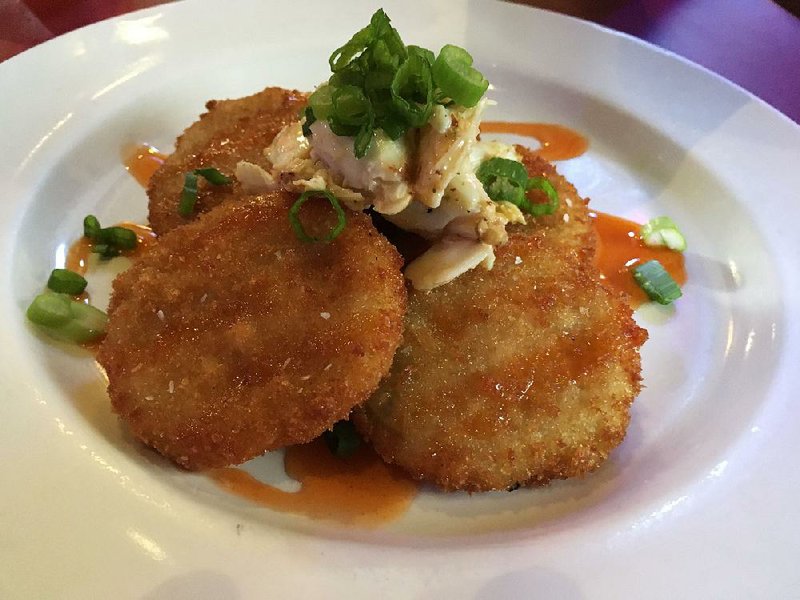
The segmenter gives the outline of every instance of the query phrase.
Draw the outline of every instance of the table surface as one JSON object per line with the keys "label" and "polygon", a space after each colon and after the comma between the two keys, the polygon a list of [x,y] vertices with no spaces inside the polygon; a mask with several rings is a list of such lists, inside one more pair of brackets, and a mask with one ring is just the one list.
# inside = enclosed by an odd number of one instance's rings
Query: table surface
{"label": "table surface", "polygon": [[[800,124],[800,17],[800,0],[780,0],[785,9],[771,0],[591,0],[521,0],[526,4],[577,16],[638,37],[690,59],[716,72],[765,100]],[[84,25],[135,10],[164,3],[169,0],[0,0],[0,62],[35,45]]]}

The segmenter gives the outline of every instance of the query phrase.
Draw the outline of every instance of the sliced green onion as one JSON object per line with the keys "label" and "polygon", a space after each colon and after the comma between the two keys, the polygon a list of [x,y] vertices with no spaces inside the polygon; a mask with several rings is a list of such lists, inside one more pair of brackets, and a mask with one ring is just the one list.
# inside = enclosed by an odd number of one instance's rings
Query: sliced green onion
{"label": "sliced green onion", "polygon": [[118,226],[106,228],[101,230],[98,239],[119,250],[131,250],[136,248],[138,240],[135,232],[127,228]]}
{"label": "sliced green onion", "polygon": [[488,80],[477,70],[472,66],[473,60],[471,55],[464,49],[453,45],[446,45],[441,50],[432,67],[433,79],[445,95],[464,107],[471,107],[476,105],[488,88]]}
{"label": "sliced green onion", "polygon": [[309,98],[309,105],[316,119],[327,121],[333,111],[333,105],[332,96],[333,88],[328,85],[322,85],[313,92]]}
{"label": "sliced green onion", "polygon": [[36,297],[28,308],[26,314],[29,320],[40,327],[43,331],[52,337],[65,341],[77,343],[83,343],[95,340],[105,334],[108,318],[104,312],[94,307],[75,300],[65,294],[47,292]]}
{"label": "sliced green onion", "polygon": [[640,233],[640,237],[647,246],[655,247],[660,246],[665,246],[672,250],[682,252],[686,249],[686,242],[684,237],[672,219],[666,216],[661,216],[652,219],[642,226]]}
{"label": "sliced green onion", "polygon": [[383,41],[390,53],[398,55],[402,58],[406,58],[406,48],[398,32],[391,24],[391,20],[382,9],[378,9],[372,16],[370,22],[376,41]]}
{"label": "sliced green onion", "polygon": [[95,240],[99,234],[101,228],[100,224],[98,220],[95,216],[90,214],[91,215],[86,216],[83,223],[84,229],[84,236],[91,240]]}
{"label": "sliced green onion", "polygon": [[557,192],[550,182],[546,178],[539,178],[533,178],[529,179],[525,189],[530,190],[537,189],[544,192],[549,200],[545,203],[527,203],[527,209],[529,213],[534,216],[541,216],[553,214],[559,206],[559,200]]}
{"label": "sliced green onion", "polygon": [[647,262],[636,266],[632,270],[633,277],[641,288],[645,291],[649,298],[661,304],[666,305],[681,297],[682,293],[677,283],[657,260],[651,260]]}
{"label": "sliced green onion", "polygon": [[68,297],[61,294],[51,293],[44,293],[37,296],[29,306],[26,313],[29,320],[38,325],[46,327],[55,327],[63,325],[71,319],[71,312],[69,304],[66,300]]}
{"label": "sliced green onion", "polygon": [[302,132],[305,137],[311,137],[312,133],[310,127],[316,120],[313,110],[309,105],[304,110],[303,114],[304,120],[302,126]]}
{"label": "sliced green onion", "polygon": [[114,247],[109,244],[101,243],[95,243],[92,247],[92,253],[99,254],[102,259],[108,259],[116,257],[120,255],[121,251]]}
{"label": "sliced green onion", "polygon": [[409,55],[417,55],[424,59],[427,64],[432,67],[435,61],[436,57],[434,53],[430,50],[425,48],[414,45],[408,45],[407,50]]}
{"label": "sliced green onion", "polygon": [[[340,235],[344,229],[346,224],[346,219],[344,211],[335,196],[327,190],[309,190],[302,193],[297,200],[289,210],[289,219],[296,236],[303,242],[330,242]],[[318,238],[309,236],[305,231],[298,215],[303,204],[314,197],[322,197],[328,200],[336,213],[338,218],[338,222],[324,238]]]}
{"label": "sliced green onion", "polygon": [[47,283],[47,287],[54,292],[76,295],[81,294],[85,289],[88,283],[86,279],[79,274],[67,269],[53,269]]}
{"label": "sliced green onion", "polygon": [[508,179],[513,183],[525,189],[528,182],[528,173],[523,164],[517,161],[498,157],[494,157],[487,160],[483,161],[477,170],[476,175],[481,182],[490,181],[499,178],[504,178]]}
{"label": "sliced green onion", "polygon": [[[357,138],[353,146],[358,158],[366,154],[375,131],[382,130],[393,140],[399,139],[409,128],[421,127],[427,122],[436,103],[475,106],[488,87],[488,82],[472,65],[472,57],[464,50],[455,46],[445,46],[438,58],[430,50],[416,46],[405,46],[399,34],[383,10],[379,9],[372,15],[369,25],[359,31],[345,44],[332,53],[329,60],[332,74],[327,83],[319,87],[308,100],[315,119],[327,122],[333,134]],[[304,134],[309,135],[309,128],[304,126]]]}
{"label": "sliced green onion", "polygon": [[356,158],[363,158],[366,154],[372,141],[374,132],[374,128],[371,121],[362,125],[354,139],[354,154]]}
{"label": "sliced green onion", "polygon": [[[345,68],[352,60],[355,56],[364,51],[375,38],[373,28],[371,23],[359,31],[344,45],[334,51],[329,58],[329,64],[332,72],[335,73]],[[375,19],[376,12],[372,19]]]}
{"label": "sliced green onion", "polygon": [[127,228],[119,226],[114,226],[106,228],[102,228],[97,218],[93,215],[88,215],[84,220],[84,236],[93,241],[92,252],[98,254],[104,259],[108,259],[120,255],[122,251],[135,249],[138,243],[138,239],[135,232]]}
{"label": "sliced green onion", "polygon": [[199,168],[194,170],[194,173],[202,177],[211,184],[216,186],[229,184],[233,181],[231,178],[223,174],[217,168]]}
{"label": "sliced green onion", "polygon": [[198,197],[197,189],[198,185],[198,176],[202,177],[209,183],[213,185],[225,185],[231,183],[232,179],[225,175],[215,168],[199,168],[185,174],[184,180],[184,184],[178,208],[178,213],[184,217],[188,217],[193,213]]}
{"label": "sliced green onion", "polygon": [[198,177],[194,172],[186,172],[184,180],[184,184],[178,208],[178,212],[181,216],[186,217],[190,216],[193,213],[198,197],[197,191]]}
{"label": "sliced green onion", "polygon": [[390,89],[395,110],[402,116],[411,127],[421,127],[429,120],[433,109],[433,82],[430,65],[420,53],[412,53],[400,67],[395,74]]}
{"label": "sliced green onion", "polygon": [[371,119],[372,109],[370,102],[362,90],[356,86],[346,85],[337,88],[332,92],[333,111],[331,117],[336,119],[341,125],[361,126]]}
{"label": "sliced green onion", "polygon": [[340,458],[348,458],[354,454],[361,444],[361,439],[350,421],[338,421],[330,430],[323,433],[323,438],[331,453]]}
{"label": "sliced green onion", "polygon": [[[551,214],[557,209],[559,200],[557,192],[550,182],[544,178],[529,178],[527,171],[520,162],[498,157],[494,157],[483,162],[476,171],[476,175],[491,199],[497,202],[510,202],[520,208],[521,211],[536,217]],[[548,201],[544,203],[532,203],[527,197],[526,192],[535,189],[541,190],[547,195]]]}

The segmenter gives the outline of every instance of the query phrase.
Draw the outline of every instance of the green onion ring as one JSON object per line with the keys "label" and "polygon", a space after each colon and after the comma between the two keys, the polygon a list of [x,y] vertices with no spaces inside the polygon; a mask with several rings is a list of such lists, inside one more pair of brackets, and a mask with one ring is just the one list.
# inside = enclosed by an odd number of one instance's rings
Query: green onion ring
{"label": "green onion ring", "polygon": [[[345,213],[338,200],[332,193],[327,190],[307,190],[301,194],[289,210],[289,220],[292,228],[295,234],[302,242],[313,243],[321,242],[326,243],[332,241],[341,234],[345,227],[346,223],[346,218]],[[336,213],[338,220],[337,224],[324,238],[318,238],[308,235],[305,231],[299,217],[299,213],[302,205],[313,197],[322,197],[326,198],[333,208]]]}
{"label": "green onion ring", "polygon": [[551,183],[545,178],[540,177],[529,179],[526,185],[526,190],[532,190],[536,189],[544,192],[549,200],[545,203],[535,203],[527,202],[528,213],[536,217],[553,214],[559,206],[559,200],[557,192]]}
{"label": "green onion ring", "polygon": [[666,270],[658,260],[651,260],[647,262],[636,266],[632,270],[632,274],[638,285],[643,289],[650,299],[655,301],[663,305],[668,305],[682,296],[682,293],[677,283]]}
{"label": "green onion ring", "polygon": [[233,180],[215,168],[199,168],[185,174],[184,180],[184,184],[178,208],[178,213],[183,217],[188,217],[193,213],[198,197],[198,177],[201,176],[209,183],[216,186],[230,184]]}
{"label": "green onion ring", "polygon": [[473,59],[469,53],[462,48],[451,45],[445,45],[441,50],[432,67],[433,79],[445,95],[461,105],[468,108],[477,104],[488,88],[489,82],[479,71],[472,66]]}
{"label": "green onion ring", "polygon": [[47,286],[50,290],[60,293],[64,293],[72,295],[79,295],[84,291],[88,283],[86,279],[79,274],[67,269],[54,269],[48,279]]}

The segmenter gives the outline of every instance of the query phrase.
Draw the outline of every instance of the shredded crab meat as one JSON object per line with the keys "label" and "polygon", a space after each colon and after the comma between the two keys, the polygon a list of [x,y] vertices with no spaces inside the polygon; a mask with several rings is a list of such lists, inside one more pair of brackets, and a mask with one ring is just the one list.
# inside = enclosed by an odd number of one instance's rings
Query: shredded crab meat
{"label": "shredded crab meat", "polygon": [[303,119],[285,126],[264,153],[267,165],[263,166],[243,161],[236,166],[236,175],[246,191],[256,193],[281,187],[293,192],[327,189],[351,210],[360,211],[371,207],[402,229],[413,232],[434,242],[430,249],[406,267],[406,275],[416,289],[431,289],[448,282],[478,265],[491,269],[494,259],[493,247],[507,242],[506,226],[511,223],[525,223],[525,217],[518,207],[508,202],[493,202],[474,173],[482,161],[493,156],[520,160],[514,147],[504,143],[478,140],[482,112],[491,102],[484,98],[473,108],[448,108],[437,104],[428,123],[419,130],[412,130],[398,140],[390,140],[383,131],[377,130],[365,157],[355,158],[353,138],[335,135],[325,121],[315,121],[310,127],[310,138],[303,135]]}
{"label": "shredded crab meat", "polygon": [[277,188],[278,184],[272,174],[267,171],[261,166],[245,161],[239,161],[236,166],[235,171],[235,175],[237,179],[242,185],[245,192],[255,194],[273,190]]}
{"label": "shredded crab meat", "polygon": [[395,214],[408,206],[412,199],[411,190],[405,179],[405,174],[408,155],[405,138],[393,142],[381,131],[377,132],[367,153],[363,158],[355,158],[352,138],[339,136],[333,133],[327,123],[320,121],[311,124],[312,139],[311,158],[325,165],[334,178],[341,182],[342,187],[360,190],[368,194],[376,211],[385,214]]}
{"label": "shredded crab meat", "polygon": [[493,246],[476,240],[455,237],[443,239],[432,246],[423,254],[408,265],[405,270],[405,275],[416,289],[423,290],[430,290],[451,281],[460,275],[482,264],[489,270],[493,267],[495,256]]}
{"label": "shredded crab meat", "polygon": [[478,138],[482,113],[488,102],[484,98],[474,108],[450,112],[450,125],[444,129],[439,121],[443,118],[438,114],[433,123],[429,123],[420,129],[417,175],[414,185],[414,198],[428,207],[435,208],[439,206],[447,188],[453,179],[469,161],[470,153]]}

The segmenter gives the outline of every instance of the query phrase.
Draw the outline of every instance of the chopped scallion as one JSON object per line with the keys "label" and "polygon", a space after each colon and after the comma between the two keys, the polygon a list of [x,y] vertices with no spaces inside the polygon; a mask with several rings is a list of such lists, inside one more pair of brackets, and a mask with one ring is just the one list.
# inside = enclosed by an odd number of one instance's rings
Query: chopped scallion
{"label": "chopped scallion", "polygon": [[215,168],[200,168],[193,170],[197,175],[201,176],[211,184],[219,186],[229,184],[232,182],[231,178],[223,174]]}
{"label": "chopped scallion", "polygon": [[[550,182],[544,178],[529,178],[526,168],[520,162],[509,159],[495,157],[482,162],[475,174],[491,199],[497,202],[509,202],[519,207],[521,211],[536,217],[551,214],[557,209],[559,200],[557,192]],[[527,191],[535,189],[541,190],[546,194],[548,201],[544,203],[532,203],[527,196]]]}
{"label": "chopped scallion", "polygon": [[640,236],[645,245],[653,247],[660,246],[665,246],[672,250],[682,252],[686,249],[686,242],[684,237],[672,219],[666,216],[661,216],[652,219],[642,226]]}
{"label": "chopped scallion", "polygon": [[302,126],[302,132],[305,137],[311,137],[312,133],[310,127],[316,120],[313,109],[308,105],[304,110],[303,114],[304,120]]}
{"label": "chopped scallion", "polygon": [[98,254],[104,259],[108,259],[120,255],[122,251],[135,249],[138,243],[138,239],[135,232],[125,227],[117,226],[102,228],[97,218],[93,215],[88,215],[84,220],[84,236],[93,241],[92,252]]}
{"label": "chopped scallion", "polygon": [[76,343],[83,343],[95,340],[105,334],[108,318],[104,312],[87,304],[74,300],[66,294],[47,292],[36,297],[28,308],[26,314],[29,320],[40,327],[43,331],[52,337],[65,341]]}
{"label": "chopped scallion", "polygon": [[76,295],[81,294],[85,289],[87,285],[87,280],[79,274],[67,269],[53,269],[47,283],[47,287],[54,292]]}
{"label": "chopped scallion", "polygon": [[527,207],[527,211],[534,216],[541,216],[553,214],[558,207],[559,201],[557,191],[547,179],[539,177],[529,179],[525,189],[530,190],[537,189],[542,191],[546,194],[548,201],[544,203],[532,203],[528,202]]}
{"label": "chopped scallion", "polygon": [[[289,220],[297,238],[304,242],[330,242],[340,235],[344,229],[346,224],[346,217],[343,209],[335,196],[327,190],[308,190],[300,195],[289,211]],[[337,225],[333,227],[325,237],[321,238],[310,236],[306,233],[300,220],[299,213],[303,204],[314,197],[322,197],[328,200],[336,213],[338,220]]]}
{"label": "chopped scallion", "polygon": [[178,213],[184,217],[188,217],[193,213],[198,197],[197,189],[198,185],[198,177],[202,177],[209,183],[216,186],[228,184],[232,182],[231,178],[223,174],[218,170],[214,168],[199,168],[185,174],[184,179],[184,184],[178,208]]}
{"label": "chopped scallion", "polygon": [[466,107],[474,106],[486,91],[488,83],[481,73],[472,67],[472,57],[464,50],[455,46],[445,46],[438,58],[430,50],[416,46],[406,46],[382,9],[373,14],[370,23],[330,56],[331,77],[310,96],[309,103],[315,119],[327,122],[335,135],[355,137],[354,150],[358,159],[365,155],[377,130],[383,130],[393,141],[399,138],[409,129],[423,126],[429,119],[435,103],[460,104]]}
{"label": "chopped scallion", "polygon": [[353,455],[359,447],[361,443],[361,439],[350,421],[340,421],[335,423],[331,430],[324,432],[323,437],[325,442],[332,454],[340,458],[347,458]]}
{"label": "chopped scallion", "polygon": [[85,218],[83,223],[84,227],[84,236],[91,240],[96,240],[98,236],[101,229],[100,224],[98,220],[95,216],[90,214]]}
{"label": "chopped scallion", "polygon": [[633,277],[641,288],[643,289],[650,299],[664,305],[668,305],[682,296],[682,293],[677,283],[657,260],[651,260],[647,262],[636,266],[632,270]]}
{"label": "chopped scallion", "polygon": [[421,127],[429,120],[433,109],[433,82],[430,65],[422,54],[416,52],[411,54],[396,72],[391,84],[391,93],[395,110],[404,117],[407,123],[412,127]]}
{"label": "chopped scallion", "polygon": [[467,107],[471,107],[476,105],[488,88],[489,82],[481,73],[472,66],[473,60],[471,55],[464,49],[454,45],[446,45],[441,50],[432,67],[433,77],[437,85],[445,95],[461,105]]}

